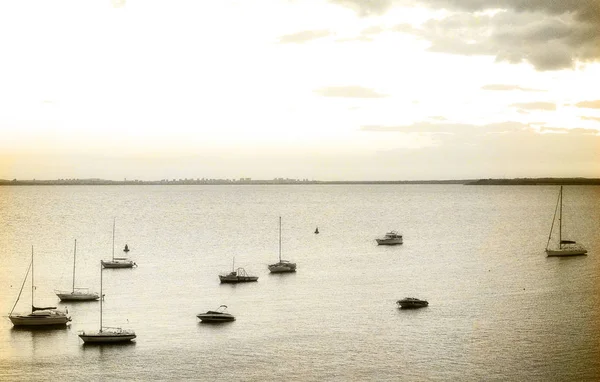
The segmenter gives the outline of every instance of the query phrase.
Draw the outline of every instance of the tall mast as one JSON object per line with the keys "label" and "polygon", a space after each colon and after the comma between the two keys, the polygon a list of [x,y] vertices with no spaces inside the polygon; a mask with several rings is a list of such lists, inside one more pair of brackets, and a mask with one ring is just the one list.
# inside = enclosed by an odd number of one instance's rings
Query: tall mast
{"label": "tall mast", "polygon": [[32,246],[31,263],[32,281],[32,288],[31,299],[32,297],[31,303],[32,307],[32,311],[33,313],[34,303],[34,288],[35,290],[34,281],[34,272],[33,257],[34,253],[33,248],[33,244]]}
{"label": "tall mast", "polygon": [[281,215],[279,218],[279,262],[281,262]]}
{"label": "tall mast", "polygon": [[76,238],[75,240],[74,249],[74,253],[73,270],[73,275],[72,279],[73,279],[72,291],[74,294],[75,290],[75,277],[76,259]]}
{"label": "tall mast", "polygon": [[562,215],[563,195],[563,187],[561,184],[560,193],[560,199],[559,226],[559,248],[562,248]]}
{"label": "tall mast", "polygon": [[114,218],[113,221],[112,241],[112,260],[114,263],[114,251],[115,233],[115,224],[116,218]]}
{"label": "tall mast", "polygon": [[102,272],[103,266],[102,268],[102,263],[101,261],[100,268],[101,273],[100,284],[101,284],[100,287],[100,330],[98,331],[102,332],[102,314],[103,300],[104,294],[103,296],[102,277]]}

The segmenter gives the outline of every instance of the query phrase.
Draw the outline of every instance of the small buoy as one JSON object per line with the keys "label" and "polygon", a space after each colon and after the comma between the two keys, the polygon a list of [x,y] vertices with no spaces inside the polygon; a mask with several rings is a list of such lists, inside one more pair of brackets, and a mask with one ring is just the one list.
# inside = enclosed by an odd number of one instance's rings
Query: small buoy
{"label": "small buoy", "polygon": [[129,249],[127,244],[126,244],[123,251],[125,252],[129,252]]}
{"label": "small buoy", "polygon": [[320,234],[319,233],[318,227],[317,227],[314,233],[316,234]]}

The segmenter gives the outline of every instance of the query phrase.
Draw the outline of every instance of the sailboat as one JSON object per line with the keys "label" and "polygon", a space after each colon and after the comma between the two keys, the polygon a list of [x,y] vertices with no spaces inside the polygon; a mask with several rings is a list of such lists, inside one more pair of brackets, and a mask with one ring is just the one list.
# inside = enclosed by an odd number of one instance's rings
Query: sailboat
{"label": "sailboat", "polygon": [[[56,307],[36,307],[34,304],[34,290],[35,292],[34,276],[33,245],[32,247],[31,262],[27,270],[27,272],[16,301],[9,315],[9,318],[14,326],[31,327],[58,326],[64,326],[72,319],[67,314],[67,313],[56,310]],[[30,271],[31,271],[31,294],[32,298],[31,303],[32,312],[27,315],[13,315],[13,311],[17,304]]]}
{"label": "sailboat", "polygon": [[268,269],[269,269],[271,273],[275,273],[294,272],[296,271],[296,264],[288,261],[281,259],[281,217],[279,217],[279,262],[272,264],[268,265]]}
{"label": "sailboat", "polygon": [[82,331],[78,336],[86,343],[114,343],[131,341],[137,337],[133,330],[125,329],[118,327],[104,327],[102,319],[103,313],[103,306],[102,302],[104,298],[102,291],[102,275],[103,265],[101,260],[100,273],[100,294],[103,296],[100,300],[100,324],[99,331],[95,332],[88,332]]}
{"label": "sailboat", "polygon": [[[546,248],[546,252],[547,256],[569,256],[586,255],[587,251],[585,248],[574,241],[563,239],[562,234],[562,230],[563,192],[563,186],[561,186],[550,232]],[[558,247],[550,248],[550,243],[552,239],[552,235],[555,224],[557,211],[559,215],[558,224]]]}
{"label": "sailboat", "polygon": [[[113,220],[112,243],[113,244],[112,251],[112,260],[108,260],[106,261],[102,260],[101,263],[104,268],[131,268],[135,265],[138,265],[127,257],[115,257],[114,253],[115,247],[115,223],[116,219]],[[129,252],[127,245],[124,250],[125,254]]]}
{"label": "sailboat", "polygon": [[61,301],[92,301],[100,299],[98,293],[94,292],[90,292],[88,288],[81,288],[75,287],[76,256],[77,241],[75,238],[74,250],[73,273],[72,282],[73,282],[71,291],[65,291],[55,290],[56,295],[60,298]]}

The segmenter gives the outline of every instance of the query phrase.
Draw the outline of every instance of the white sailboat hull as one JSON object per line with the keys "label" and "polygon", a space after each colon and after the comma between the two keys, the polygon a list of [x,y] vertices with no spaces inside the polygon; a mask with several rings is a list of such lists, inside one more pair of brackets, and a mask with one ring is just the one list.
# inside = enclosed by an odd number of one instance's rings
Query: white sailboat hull
{"label": "white sailboat hull", "polygon": [[127,342],[132,340],[136,338],[136,334],[132,331],[126,330],[128,331],[114,332],[105,332],[83,333],[78,336],[86,343],[112,343]]}
{"label": "white sailboat hull", "polygon": [[134,262],[130,260],[120,260],[114,259],[116,260],[110,260],[106,261],[102,260],[101,262],[103,267],[106,268],[131,268],[134,266]]}
{"label": "white sailboat hull", "polygon": [[49,316],[29,315],[8,316],[10,319],[14,326],[30,327],[51,326],[65,326],[71,320],[67,316],[61,313],[57,312]]}
{"label": "white sailboat hull", "polygon": [[92,292],[77,292],[55,291],[56,295],[58,296],[61,301],[93,301],[99,299],[99,294]]}

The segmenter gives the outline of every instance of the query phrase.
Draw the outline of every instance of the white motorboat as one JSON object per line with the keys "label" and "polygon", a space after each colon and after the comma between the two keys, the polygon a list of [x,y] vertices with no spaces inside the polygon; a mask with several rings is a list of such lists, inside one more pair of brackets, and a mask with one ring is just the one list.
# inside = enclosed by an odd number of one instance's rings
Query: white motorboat
{"label": "white motorboat", "polygon": [[268,265],[268,268],[271,273],[277,273],[296,272],[296,263],[291,262],[286,260],[282,260],[281,255],[281,217],[279,217],[279,261],[276,263]]}
{"label": "white motorboat", "polygon": [[[548,257],[553,256],[568,256],[587,255],[587,250],[583,246],[572,240],[566,240],[562,238],[563,213],[563,186],[561,186],[551,228],[548,239],[547,245],[545,250]],[[550,248],[550,244],[557,214],[557,209],[559,214],[558,223],[558,239],[557,246],[553,248]]]}
{"label": "white motorboat", "polygon": [[136,338],[136,335],[134,331],[129,329],[123,329],[119,327],[103,327],[103,305],[102,303],[104,298],[102,284],[102,274],[103,266],[101,262],[100,269],[101,274],[100,281],[100,293],[102,297],[100,300],[100,325],[98,331],[87,332],[83,331],[78,336],[86,343],[117,343],[130,341]]}
{"label": "white motorboat", "polygon": [[396,303],[399,307],[404,309],[417,308],[427,307],[428,305],[428,301],[417,299],[419,298],[407,297],[405,298],[397,301]]}
{"label": "white motorboat", "polygon": [[231,314],[224,311],[228,308],[226,305],[222,305],[217,309],[211,312],[210,310],[205,313],[201,313],[196,316],[203,322],[209,322],[213,323],[234,321],[235,317]]}
{"label": "white motorboat", "polygon": [[402,244],[403,242],[403,238],[401,234],[400,234],[396,231],[391,231],[387,233],[386,233],[384,237],[376,239],[378,245],[395,245]]}
{"label": "white motorboat", "polygon": [[[115,218],[113,221],[112,244],[113,242],[112,255],[112,260],[102,260],[101,263],[104,268],[131,268],[138,265],[127,257],[115,257],[114,253],[115,247]],[[124,252],[127,254],[129,251],[127,244],[124,249]]]}
{"label": "white motorboat", "polygon": [[[33,245],[32,247],[31,262],[27,270],[27,272],[16,301],[9,315],[9,318],[15,327],[34,327],[57,326],[66,326],[71,319],[66,312],[56,310],[56,307],[34,307],[34,290],[35,292],[34,276]],[[26,315],[13,315],[13,312],[19,300],[28,275],[31,270],[31,313]]]}
{"label": "white motorboat", "polygon": [[73,273],[72,280],[73,282],[71,291],[65,291],[55,290],[56,295],[60,298],[61,301],[92,301],[100,299],[98,293],[94,292],[90,292],[88,288],[75,287],[76,263],[76,258],[77,240],[75,240],[74,252],[73,259]]}

